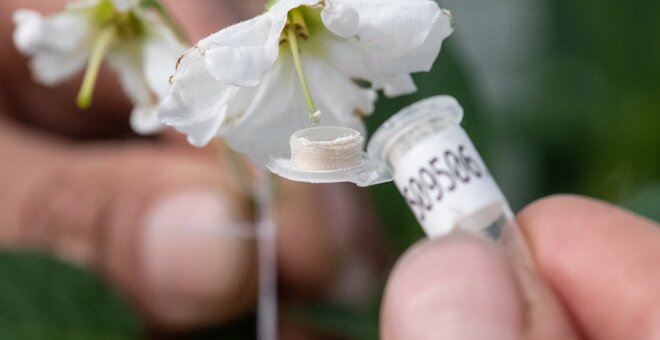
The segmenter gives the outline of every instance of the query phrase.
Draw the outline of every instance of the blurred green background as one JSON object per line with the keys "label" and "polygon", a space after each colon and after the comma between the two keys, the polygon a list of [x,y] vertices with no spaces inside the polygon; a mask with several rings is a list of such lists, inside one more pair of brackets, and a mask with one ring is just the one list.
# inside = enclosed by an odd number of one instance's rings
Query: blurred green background
{"label": "blurred green background", "polygon": [[[641,0],[623,2],[587,0],[501,0],[497,1],[445,0],[440,3],[454,13],[456,31],[446,42],[432,72],[415,76],[420,91],[413,96],[379,100],[376,113],[367,120],[370,131],[403,106],[430,95],[447,94],[455,96],[465,108],[464,126],[479,149],[515,210],[540,197],[561,192],[589,195],[621,205],[656,220],[660,218],[660,2]],[[0,303],[4,306],[0,313],[0,337],[4,339],[133,339],[142,334],[139,320],[122,301],[88,273],[34,254],[21,255],[6,253],[0,255]],[[359,307],[331,304],[300,305],[285,309],[282,317],[297,320],[341,338],[356,339],[376,339],[378,335],[378,308],[380,291],[374,291],[371,303]],[[394,258],[424,235],[393,185],[380,185],[369,190],[380,214]],[[207,330],[181,337],[188,339],[254,339],[253,315],[230,327]]]}
{"label": "blurred green background", "polygon": [[[579,0],[503,0],[495,2],[460,0],[442,0],[440,5],[451,10],[455,18],[455,32],[446,42],[432,72],[415,76],[420,92],[410,96],[379,101],[376,113],[369,121],[370,128],[375,128],[388,116],[407,104],[434,94],[454,95],[465,108],[464,127],[471,136],[515,211],[538,198],[555,193],[574,193],[592,196],[624,206],[656,220],[660,217],[660,2],[637,0],[626,2]],[[390,241],[401,251],[421,236],[410,213],[400,214],[405,208],[392,186],[380,186],[372,190],[390,235]]]}

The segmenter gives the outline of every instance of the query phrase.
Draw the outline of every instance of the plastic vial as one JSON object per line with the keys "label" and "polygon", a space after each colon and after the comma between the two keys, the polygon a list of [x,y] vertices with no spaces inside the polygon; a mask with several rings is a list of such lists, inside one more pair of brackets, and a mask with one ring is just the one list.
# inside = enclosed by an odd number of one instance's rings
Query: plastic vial
{"label": "plastic vial", "polygon": [[367,149],[368,154],[375,159],[385,163],[390,167],[397,187],[424,230],[429,237],[441,236],[456,228],[487,234],[493,238],[499,238],[503,225],[512,220],[513,215],[505,198],[467,134],[460,125],[464,110],[452,96],[435,96],[418,102],[403,109],[387,120],[373,135]]}

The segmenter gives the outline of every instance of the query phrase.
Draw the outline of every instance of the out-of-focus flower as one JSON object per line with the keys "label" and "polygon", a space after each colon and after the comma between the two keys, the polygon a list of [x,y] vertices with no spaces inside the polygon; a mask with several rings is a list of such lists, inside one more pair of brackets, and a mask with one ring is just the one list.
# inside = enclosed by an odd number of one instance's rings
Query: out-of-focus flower
{"label": "out-of-focus flower", "polygon": [[153,0],[148,2],[135,0],[80,0],[72,2],[60,13],[45,17],[35,11],[22,9],[15,12],[13,18],[15,23],[14,42],[20,52],[31,58],[30,65],[35,80],[44,85],[55,85],[74,75],[87,64],[87,68],[78,99],[78,105],[83,108],[89,107],[100,66],[105,59],[117,73],[124,91],[134,104],[131,116],[131,126],[138,133],[147,134],[159,131],[162,126],[156,116],[156,109],[160,101],[169,91],[168,77],[172,74],[177,58],[186,50],[180,40],[157,13],[146,8],[147,4],[153,6]]}
{"label": "out-of-focus flower", "polygon": [[389,96],[411,93],[417,90],[409,73],[429,70],[438,54],[443,40],[452,32],[450,15],[431,0],[280,0],[271,5],[262,15],[226,28],[200,41],[181,58],[171,82],[171,91],[159,108],[159,116],[163,122],[187,134],[190,144],[203,146],[216,136],[221,136],[235,149],[246,154],[258,165],[263,166],[271,155],[287,148],[290,134],[309,125],[308,120],[325,125],[347,126],[364,131],[361,118],[372,112],[377,89]]}

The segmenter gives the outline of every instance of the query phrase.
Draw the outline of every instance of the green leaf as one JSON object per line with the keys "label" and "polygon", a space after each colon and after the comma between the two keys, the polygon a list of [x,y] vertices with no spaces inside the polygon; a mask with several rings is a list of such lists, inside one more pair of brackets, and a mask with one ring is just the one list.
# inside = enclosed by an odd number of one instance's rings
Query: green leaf
{"label": "green leaf", "polygon": [[75,340],[82,339],[119,340],[138,339],[143,332],[135,315],[119,297],[109,289],[101,280],[91,273],[40,254],[24,252],[18,253],[0,252],[0,339],[26,340],[59,339]]}
{"label": "green leaf", "polygon": [[292,307],[286,311],[283,317],[288,318],[298,323],[312,327],[313,329],[342,339],[361,340],[379,339],[378,313],[377,309],[375,314],[359,309],[345,305],[326,303],[320,303],[318,304]]}

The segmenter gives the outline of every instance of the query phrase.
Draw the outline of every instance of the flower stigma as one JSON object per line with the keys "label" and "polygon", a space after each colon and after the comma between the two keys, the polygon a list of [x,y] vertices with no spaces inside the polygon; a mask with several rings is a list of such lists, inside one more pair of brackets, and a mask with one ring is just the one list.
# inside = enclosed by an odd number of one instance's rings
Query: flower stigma
{"label": "flower stigma", "polygon": [[321,112],[316,106],[312,97],[301,61],[300,50],[298,43],[298,37],[299,37],[305,40],[310,36],[303,16],[300,10],[296,8],[291,10],[288,14],[288,19],[285,28],[286,36],[283,42],[288,42],[293,58],[296,70],[305,99],[308,108],[309,120],[312,124],[319,124],[321,117]]}
{"label": "flower stigma", "polygon": [[91,105],[92,97],[99,70],[105,56],[110,47],[117,36],[117,29],[113,24],[102,29],[93,47],[85,73],[83,81],[77,97],[77,104],[79,108],[86,109]]}

